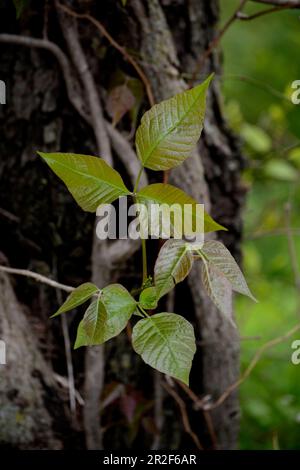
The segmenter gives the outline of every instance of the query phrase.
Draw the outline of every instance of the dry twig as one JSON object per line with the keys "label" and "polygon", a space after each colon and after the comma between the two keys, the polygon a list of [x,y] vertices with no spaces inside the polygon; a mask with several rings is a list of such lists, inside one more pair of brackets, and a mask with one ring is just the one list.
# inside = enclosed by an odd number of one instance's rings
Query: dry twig
{"label": "dry twig", "polygon": [[150,104],[152,107],[155,103],[150,83],[144,72],[137,62],[133,58],[126,50],[123,46],[122,46],[113,38],[100,21],[88,14],[82,14],[78,13],[64,5],[58,2],[57,3],[58,7],[64,11],[69,15],[79,19],[84,19],[91,22],[101,33],[109,42],[113,47],[121,53],[125,60],[131,64],[137,73],[144,85],[148,98]]}
{"label": "dry twig", "polygon": [[0,271],[5,272],[9,274],[19,275],[34,279],[35,281],[43,283],[48,285],[54,288],[62,290],[66,292],[71,292],[76,288],[63,284],[59,283],[47,277],[29,270],[12,268],[4,266],[0,266]]}

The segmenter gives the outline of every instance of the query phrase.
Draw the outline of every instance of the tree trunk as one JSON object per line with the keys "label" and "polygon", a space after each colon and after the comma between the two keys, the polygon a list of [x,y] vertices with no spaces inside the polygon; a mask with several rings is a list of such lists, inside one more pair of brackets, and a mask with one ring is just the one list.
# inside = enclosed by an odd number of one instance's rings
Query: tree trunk
{"label": "tree trunk", "polygon": [[[97,139],[97,129],[75,111],[66,94],[66,78],[56,60],[49,51],[27,49],[19,45],[1,45],[2,75],[8,87],[7,105],[0,107],[0,123],[3,134],[0,140],[0,173],[1,185],[0,206],[12,216],[0,214],[2,225],[1,250],[14,266],[42,269],[51,274],[56,262],[60,282],[76,285],[92,276],[101,284],[120,279],[129,288],[139,285],[140,254],[122,257],[114,265],[104,256],[109,246],[95,251],[90,264],[94,222],[92,217],[82,213],[59,183],[34,156],[35,149],[69,151],[91,154],[101,153],[101,139]],[[108,343],[105,347],[88,351],[84,364],[82,350],[73,354],[77,388],[82,389],[85,376],[86,407],[83,420],[80,412],[77,416],[82,426],[74,432],[73,446],[83,446],[81,428],[89,436],[86,441],[89,448],[117,448],[137,446],[147,448],[194,448],[194,444],[181,423],[176,403],[163,387],[163,377],[146,366],[133,351],[125,333]],[[124,9],[119,1],[103,0],[99,2],[81,0],[68,3],[74,8],[98,18],[116,40],[138,60],[146,75],[157,102],[173,95],[186,88],[186,82],[215,33],[218,16],[218,2],[201,0],[129,0]],[[238,260],[241,232],[241,211],[244,195],[239,176],[244,163],[238,145],[222,117],[218,76],[220,72],[219,57],[215,54],[207,60],[196,81],[200,81],[214,71],[217,75],[210,90],[205,128],[197,150],[182,166],[170,172],[170,182],[179,186],[204,204],[214,218],[229,229],[221,238]],[[167,299],[170,306],[193,322],[200,345],[192,368],[191,387],[198,395],[207,396],[213,401],[239,376],[239,347],[238,332],[225,321],[200,288],[200,271],[196,265],[188,281],[178,286],[174,298]],[[233,394],[210,414],[194,410],[190,401],[178,387],[173,387],[186,403],[190,423],[205,448],[233,449],[237,446],[239,411],[237,394]],[[135,71],[126,61],[88,21],[78,20],[80,41],[95,84],[103,103],[104,90],[110,88],[117,72],[136,77]],[[56,307],[53,291],[21,281],[17,282],[17,295],[37,317],[42,336],[48,345],[43,360],[61,374],[66,376],[66,368],[62,365],[63,351],[59,324],[45,320]],[[31,7],[23,16],[19,27],[15,20],[7,31],[5,20],[1,26],[4,32],[41,37],[43,28],[43,5],[34,1]],[[64,42],[57,32],[59,22],[66,41],[68,24],[65,16],[58,21],[57,12],[50,1],[48,35],[69,55]],[[72,53],[72,79],[78,86],[77,98],[85,95],[85,79],[79,71]],[[110,130],[109,135],[116,167],[124,166]],[[71,314],[69,323],[72,340],[78,319]],[[159,246],[150,242],[150,251],[155,258]],[[145,95],[140,114],[150,106]],[[148,174],[151,179],[161,180],[161,175]],[[8,6],[4,13],[7,19],[12,13]],[[86,113],[92,116],[90,106],[85,103]],[[125,120],[123,132],[129,129]],[[21,440],[12,444],[23,446]]]}

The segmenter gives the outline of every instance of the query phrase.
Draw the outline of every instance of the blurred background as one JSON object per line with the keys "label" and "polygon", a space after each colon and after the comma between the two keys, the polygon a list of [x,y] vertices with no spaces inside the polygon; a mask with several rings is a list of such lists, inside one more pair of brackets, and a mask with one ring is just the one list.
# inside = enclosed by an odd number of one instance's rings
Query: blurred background
{"label": "blurred background", "polygon": [[[299,267],[300,253],[300,106],[291,104],[292,82],[300,78],[300,28],[299,11],[282,11],[248,21],[235,22],[223,37],[222,42],[224,61],[223,89],[225,114],[234,130],[242,137],[245,152],[249,160],[249,166],[242,176],[248,188],[248,193],[244,219],[245,227],[243,244],[244,272],[259,302],[255,304],[247,302],[241,296],[236,299],[237,316],[242,338],[241,347],[242,355],[241,368],[247,367],[257,349],[267,341],[283,334],[299,321],[300,315]],[[300,337],[299,333],[286,342],[267,351],[240,389],[242,418],[241,424],[240,445],[242,449],[300,448],[300,367],[291,363],[292,341]],[[223,22],[228,18],[239,2],[231,0],[221,0]],[[259,10],[256,6],[250,5],[244,10],[249,14]]]}

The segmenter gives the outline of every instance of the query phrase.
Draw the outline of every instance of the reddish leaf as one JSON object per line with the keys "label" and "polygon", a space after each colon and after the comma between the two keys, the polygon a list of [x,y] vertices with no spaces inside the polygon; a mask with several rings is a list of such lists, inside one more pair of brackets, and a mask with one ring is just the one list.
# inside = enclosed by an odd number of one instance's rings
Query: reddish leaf
{"label": "reddish leaf", "polygon": [[114,87],[110,92],[108,96],[106,104],[106,108],[108,113],[112,119],[114,126],[122,119],[124,115],[134,107],[135,103],[135,98],[131,91],[126,84]]}

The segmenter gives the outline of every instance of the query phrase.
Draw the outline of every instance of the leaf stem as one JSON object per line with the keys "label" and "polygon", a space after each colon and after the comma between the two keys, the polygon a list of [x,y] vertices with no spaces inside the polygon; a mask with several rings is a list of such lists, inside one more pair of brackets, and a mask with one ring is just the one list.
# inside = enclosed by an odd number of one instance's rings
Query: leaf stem
{"label": "leaf stem", "polygon": [[143,308],[139,303],[138,306],[138,307],[144,315],[145,316],[149,318],[150,316]]}
{"label": "leaf stem", "polygon": [[148,277],[147,268],[147,254],[146,243],[146,239],[143,239],[142,237],[142,253],[143,271],[143,284],[145,283]]}
{"label": "leaf stem", "polygon": [[209,261],[209,260],[205,253],[204,252],[203,253],[201,249],[197,249],[196,251],[199,255],[200,257],[204,262]]}
{"label": "leaf stem", "polygon": [[133,193],[137,193],[136,192],[138,189],[139,184],[142,174],[144,170],[144,168],[142,165],[137,176],[137,178],[134,186]]}
{"label": "leaf stem", "polygon": [[[148,276],[147,265],[147,255],[146,244],[146,240],[142,238],[141,240],[142,244],[142,255],[143,275],[142,280],[143,278],[143,285],[146,281]],[[138,189],[139,184],[144,168],[145,167],[141,166],[134,186],[133,193],[133,198],[136,204],[137,201],[136,194],[136,192]]]}

